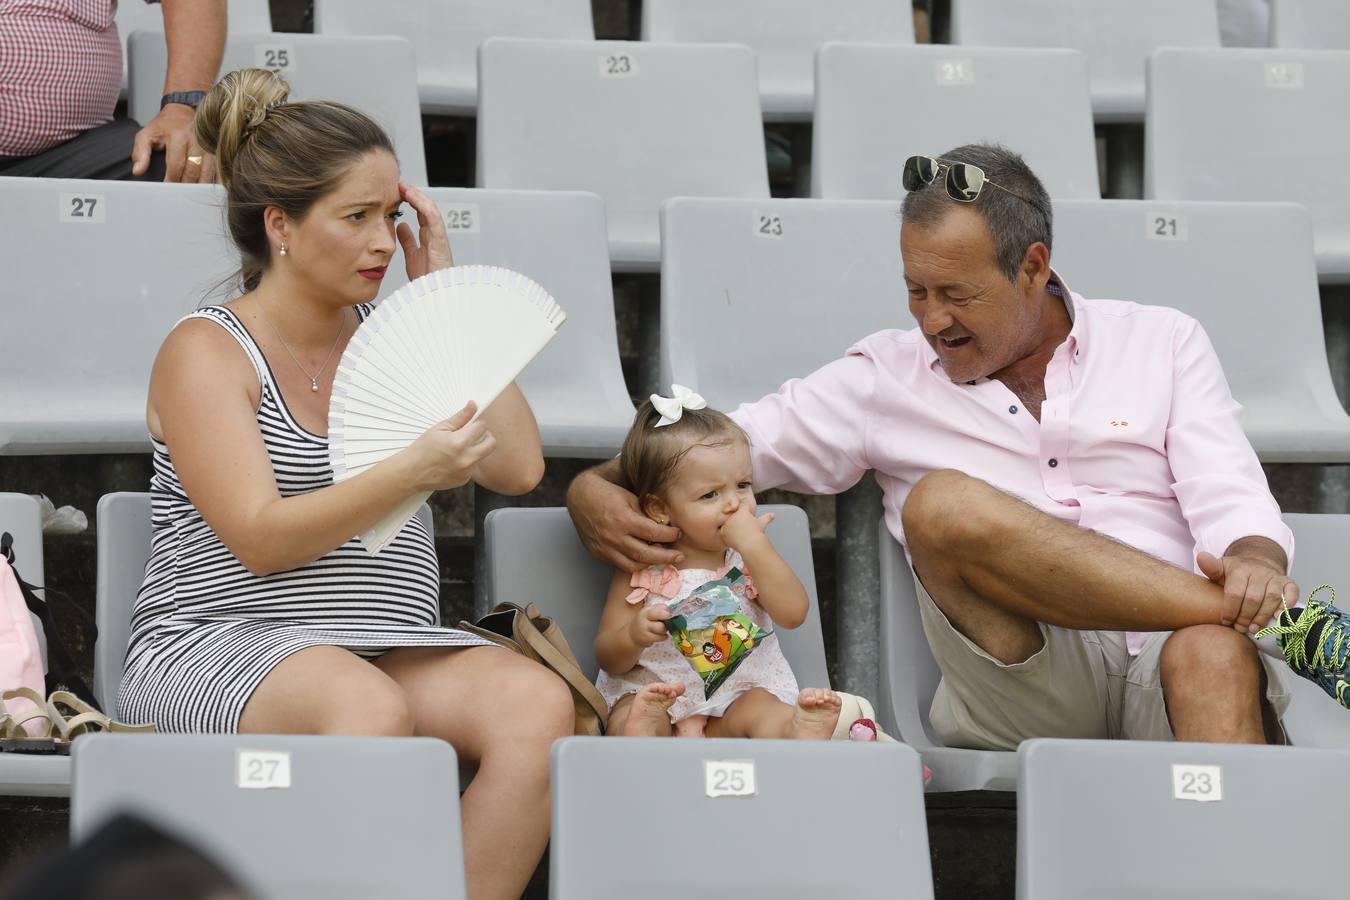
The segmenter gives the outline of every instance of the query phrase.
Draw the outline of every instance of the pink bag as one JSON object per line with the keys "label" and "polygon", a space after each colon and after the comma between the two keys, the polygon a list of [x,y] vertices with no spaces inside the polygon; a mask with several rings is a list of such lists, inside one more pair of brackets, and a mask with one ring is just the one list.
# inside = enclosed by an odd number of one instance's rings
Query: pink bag
{"label": "pink bag", "polygon": [[[45,679],[41,655],[33,622],[15,573],[4,556],[0,554],[0,692],[27,686],[40,696],[45,696]],[[22,719],[36,708],[31,701],[20,697],[5,702],[6,710],[16,719]],[[28,727],[35,728],[38,720]]]}

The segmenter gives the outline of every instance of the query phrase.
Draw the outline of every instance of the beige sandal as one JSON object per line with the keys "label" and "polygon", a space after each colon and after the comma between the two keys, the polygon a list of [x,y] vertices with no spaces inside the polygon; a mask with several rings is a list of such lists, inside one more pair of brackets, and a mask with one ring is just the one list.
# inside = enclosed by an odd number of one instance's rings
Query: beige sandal
{"label": "beige sandal", "polygon": [[[41,696],[30,688],[23,687],[4,691],[0,696],[0,752],[51,753],[59,751],[53,733],[53,725]],[[25,714],[12,712],[4,701],[27,700],[34,708]],[[36,734],[33,729],[36,723]]]}
{"label": "beige sandal", "polygon": [[[99,732],[130,733],[152,733],[156,731],[156,725],[130,725],[113,720],[68,691],[56,691],[51,694],[46,704],[47,715],[52,725],[63,740],[72,740],[81,734]],[[63,713],[63,709],[71,711],[69,717]]]}

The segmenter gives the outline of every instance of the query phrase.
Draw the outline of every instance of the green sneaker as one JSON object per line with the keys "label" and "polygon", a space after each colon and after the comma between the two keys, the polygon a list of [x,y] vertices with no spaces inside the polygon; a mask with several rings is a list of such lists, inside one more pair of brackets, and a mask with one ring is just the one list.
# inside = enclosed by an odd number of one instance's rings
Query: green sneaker
{"label": "green sneaker", "polygon": [[[1314,682],[1341,705],[1350,709],[1350,675],[1347,671],[1347,664],[1350,660],[1350,615],[1334,607],[1335,591],[1328,585],[1322,585],[1313,591],[1304,609],[1290,609],[1286,606],[1273,624],[1257,633],[1255,637],[1274,636],[1290,668],[1299,675]],[[1331,591],[1332,603],[1319,603],[1314,597],[1322,590]]]}

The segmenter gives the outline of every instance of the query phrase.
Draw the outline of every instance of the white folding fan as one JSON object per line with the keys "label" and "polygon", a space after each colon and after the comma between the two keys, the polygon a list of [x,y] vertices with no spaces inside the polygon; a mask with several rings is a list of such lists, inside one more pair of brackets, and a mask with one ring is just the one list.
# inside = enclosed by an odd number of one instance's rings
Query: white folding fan
{"label": "white folding fan", "polygon": [[[349,479],[410,445],[431,427],[447,419],[472,399],[481,414],[555,335],[566,315],[544,289],[524,275],[493,266],[460,266],[433,272],[413,281],[385,299],[354,333],[336,371],[329,411],[330,460],[336,482]],[[410,498],[360,537],[372,555],[385,547],[428,498],[429,493]]]}

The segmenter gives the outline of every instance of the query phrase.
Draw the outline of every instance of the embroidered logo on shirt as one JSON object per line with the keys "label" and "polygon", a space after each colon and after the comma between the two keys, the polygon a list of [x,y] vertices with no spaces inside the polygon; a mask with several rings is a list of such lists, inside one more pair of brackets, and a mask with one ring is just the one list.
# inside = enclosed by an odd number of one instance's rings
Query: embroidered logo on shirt
{"label": "embroidered logo on shirt", "polygon": [[1129,422],[1124,420],[1111,420],[1110,424],[1113,427],[1127,427],[1129,424]]}

